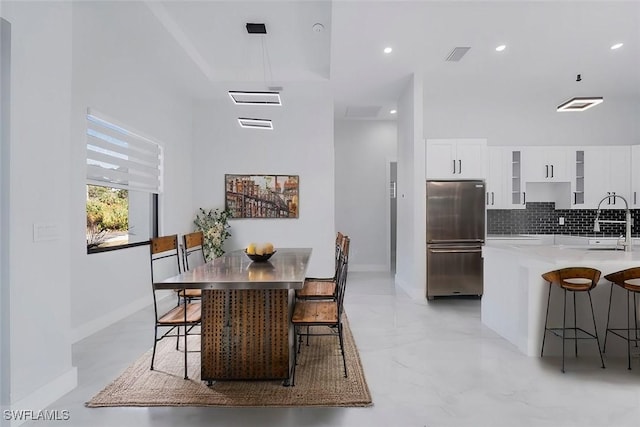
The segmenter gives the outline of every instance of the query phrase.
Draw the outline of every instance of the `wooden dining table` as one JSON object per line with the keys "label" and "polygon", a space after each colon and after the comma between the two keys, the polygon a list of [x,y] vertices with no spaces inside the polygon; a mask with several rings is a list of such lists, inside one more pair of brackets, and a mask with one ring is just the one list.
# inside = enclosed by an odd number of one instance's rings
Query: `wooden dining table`
{"label": "wooden dining table", "polygon": [[268,380],[281,379],[288,385],[293,362],[293,328],[290,321],[296,289],[302,289],[312,251],[310,248],[279,248],[266,262],[252,262],[242,250],[233,251],[195,268],[155,284],[158,289],[202,289],[201,354],[201,379],[210,385],[217,380]]}

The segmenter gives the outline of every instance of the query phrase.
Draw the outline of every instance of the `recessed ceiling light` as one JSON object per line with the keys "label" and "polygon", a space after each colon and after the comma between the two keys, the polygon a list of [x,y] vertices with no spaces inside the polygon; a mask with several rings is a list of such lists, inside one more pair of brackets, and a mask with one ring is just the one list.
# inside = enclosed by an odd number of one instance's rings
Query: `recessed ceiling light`
{"label": "recessed ceiling light", "polygon": [[390,109],[390,114],[396,114],[397,112],[397,110],[393,109],[391,111]]}
{"label": "recessed ceiling light", "polygon": [[613,45],[612,45],[610,49],[614,50],[618,49],[623,46],[623,43],[617,43]]}
{"label": "recessed ceiling light", "polygon": [[603,102],[603,97],[575,97],[567,101],[557,107],[558,112],[584,111],[590,108]]}
{"label": "recessed ceiling light", "polygon": [[502,44],[504,45],[500,45],[495,48],[496,51],[501,52],[505,50],[506,49],[506,45]]}
{"label": "recessed ceiling light", "polygon": [[229,91],[229,95],[235,104],[240,105],[273,105],[278,106],[282,105],[280,95],[278,92],[256,92],[234,91]]}
{"label": "recessed ceiling light", "polygon": [[238,118],[237,120],[241,127],[246,128],[261,129],[265,129],[272,130],[273,128],[272,121],[267,119],[245,118]]}
{"label": "recessed ceiling light", "polygon": [[386,55],[387,54],[391,53],[393,49],[390,47],[385,47],[383,51]]}

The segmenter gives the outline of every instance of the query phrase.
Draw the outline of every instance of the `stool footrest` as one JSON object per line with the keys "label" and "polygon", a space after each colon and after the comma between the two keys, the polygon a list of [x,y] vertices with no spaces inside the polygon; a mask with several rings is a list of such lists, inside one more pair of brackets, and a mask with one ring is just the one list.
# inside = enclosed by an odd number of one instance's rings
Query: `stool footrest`
{"label": "stool footrest", "polygon": [[[605,333],[611,333],[625,340],[638,343],[640,340],[639,336],[640,328],[608,328]],[[632,331],[635,337],[629,337],[625,334],[617,331],[625,331],[630,334]]]}
{"label": "stool footrest", "polygon": [[[564,329],[566,332],[573,331],[572,335],[565,336],[562,328],[546,328],[546,330],[559,337],[565,339],[569,340],[588,339],[597,339],[596,335],[581,328],[568,327]],[[583,336],[578,336],[580,332]]]}

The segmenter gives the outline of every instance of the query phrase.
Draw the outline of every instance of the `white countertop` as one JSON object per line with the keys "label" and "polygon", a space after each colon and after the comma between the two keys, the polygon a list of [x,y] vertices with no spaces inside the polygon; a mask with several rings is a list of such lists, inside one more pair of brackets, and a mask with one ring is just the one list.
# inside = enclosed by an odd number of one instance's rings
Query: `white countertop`
{"label": "white countertop", "polygon": [[631,262],[640,264],[640,247],[635,246],[633,251],[627,252],[620,250],[614,250],[588,249],[588,247],[581,245],[528,245],[492,244],[489,239],[483,249],[484,250],[493,249],[511,251],[532,258],[557,264],[587,264],[591,262],[604,263],[624,263]]}

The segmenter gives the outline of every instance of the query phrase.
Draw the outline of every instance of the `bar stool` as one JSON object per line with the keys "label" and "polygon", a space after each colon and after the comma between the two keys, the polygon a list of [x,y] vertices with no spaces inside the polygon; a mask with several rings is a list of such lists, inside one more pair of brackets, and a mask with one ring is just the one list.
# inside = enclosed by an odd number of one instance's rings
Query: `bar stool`
{"label": "bar stool", "polygon": [[[637,307],[637,302],[636,297],[640,292],[640,267],[634,267],[606,275],[605,278],[611,282],[611,287],[604,343],[603,352],[606,352],[607,334],[611,333],[627,341],[628,359],[628,369],[631,370],[631,342],[635,342],[636,348],[640,339],[640,329],[638,324]],[[609,328],[612,297],[614,284],[627,291],[627,328]],[[633,294],[634,320],[634,327],[631,327],[630,304],[630,295]],[[631,331],[634,331],[634,337],[631,336]],[[627,331],[624,335],[622,331]]]}
{"label": "bar stool", "polygon": [[[542,343],[541,356],[543,356],[546,334],[547,330],[562,339],[562,372],[565,373],[565,340],[570,339],[574,340],[575,346],[575,355],[578,356],[577,343],[578,339],[595,339],[597,343],[599,353],[603,369],[605,365],[600,347],[592,300],[590,292],[597,284],[601,275],[600,271],[596,269],[587,267],[569,267],[552,271],[542,274],[543,279],[549,283],[548,297],[545,324]],[[548,327],[549,307],[552,283],[558,286],[564,291],[563,324],[562,327]],[[576,304],[575,296],[577,292],[586,292],[589,298],[593,322],[594,332],[592,333],[581,328],[577,327]],[[567,327],[566,322],[566,307],[567,291],[573,292],[574,318],[574,327]],[[566,331],[573,331],[573,336],[567,337]],[[579,336],[580,331],[583,335]]]}

